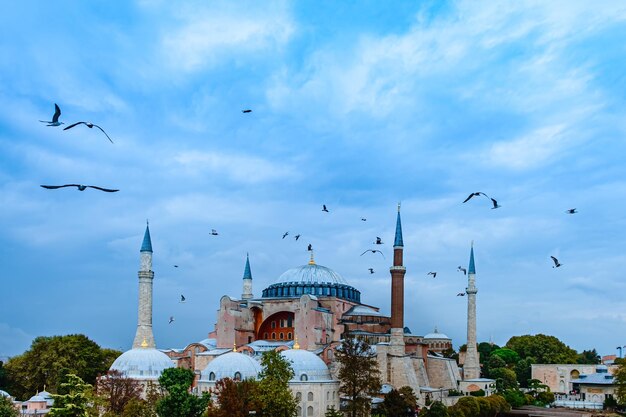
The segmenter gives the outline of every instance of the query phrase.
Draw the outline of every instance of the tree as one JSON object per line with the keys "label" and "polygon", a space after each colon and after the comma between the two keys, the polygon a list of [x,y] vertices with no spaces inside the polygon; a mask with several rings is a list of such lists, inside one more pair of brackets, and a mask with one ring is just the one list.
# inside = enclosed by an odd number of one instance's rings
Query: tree
{"label": "tree", "polygon": [[207,417],[249,417],[251,410],[256,414],[260,413],[262,408],[258,398],[259,383],[256,380],[248,379],[238,382],[228,378],[217,380],[213,393],[217,396],[217,401],[210,406]]}
{"label": "tree", "polygon": [[513,365],[518,362],[520,358],[519,354],[515,351],[511,349],[507,348],[500,348],[495,350],[491,352],[491,357],[496,356],[500,358],[505,362],[507,366],[509,365]]}
{"label": "tree", "polygon": [[418,399],[415,393],[411,387],[407,386],[404,386],[399,389],[400,393],[411,410],[415,410],[417,407]]}
{"label": "tree", "polygon": [[496,355],[492,355],[483,365],[482,372],[484,376],[488,378],[492,378],[491,373],[492,370],[500,368],[506,368],[506,363],[500,356]]}
{"label": "tree", "polygon": [[392,389],[386,396],[382,404],[382,411],[386,414],[384,415],[390,417],[395,416],[403,416],[407,415],[407,411],[415,409],[412,407],[399,390]]}
{"label": "tree", "polygon": [[140,383],[134,379],[126,377],[120,372],[116,370],[108,371],[105,376],[100,377],[97,382],[96,389],[97,393],[103,400],[105,412],[111,412],[117,415],[121,414],[124,410],[128,402],[132,399],[140,399],[143,389]]}
{"label": "tree", "polygon": [[3,361],[0,361],[0,389],[5,390],[9,389],[8,383],[9,384],[8,374]]}
{"label": "tree", "polygon": [[67,374],[75,374],[88,384],[95,384],[97,376],[105,373],[110,367],[114,356],[118,356],[122,353],[108,349],[102,350],[100,346],[85,336],[80,334],[62,336],[38,337],[34,339],[29,350],[22,354],[11,358],[6,364],[6,370],[8,374],[10,392],[17,398],[24,399],[45,385],[49,391],[53,393],[57,392],[59,384]]}
{"label": "tree", "polygon": [[0,417],[19,417],[19,412],[14,406],[11,399],[7,397],[0,395]]}
{"label": "tree", "polygon": [[371,402],[370,397],[379,393],[381,386],[380,374],[375,354],[366,342],[352,337],[346,337],[341,346],[337,348],[336,353],[337,362],[339,363],[338,379],[340,380],[340,393],[346,395],[350,400],[346,408],[346,410],[351,417],[355,417],[368,416],[371,406]]}
{"label": "tree", "polygon": [[289,382],[294,376],[293,370],[289,362],[278,351],[268,351],[263,353],[261,361],[262,369],[259,375],[259,399],[262,405],[262,415],[276,417],[290,417],[295,416],[297,407],[297,401],[293,395],[289,388]]}
{"label": "tree", "polygon": [[479,357],[480,363],[485,363],[489,358],[494,350],[496,350],[500,348],[499,346],[489,342],[482,342],[477,345],[477,349],[479,353]]}
{"label": "tree", "polygon": [[159,383],[162,389],[166,392],[165,396],[157,401],[156,408],[158,415],[172,417],[199,417],[204,413],[210,401],[210,396],[206,393],[199,397],[190,393],[189,390],[194,380],[194,374],[192,370],[181,368],[169,368],[164,370],[159,379]]}
{"label": "tree", "polygon": [[515,372],[507,368],[497,368],[490,371],[491,378],[496,380],[496,391],[500,392],[511,389],[517,389],[518,386]]}
{"label": "tree", "polygon": [[532,368],[531,366],[534,362],[534,358],[525,358],[519,360],[515,366],[515,371],[517,376],[518,382],[521,387],[528,387],[528,382],[531,378],[532,372]]}
{"label": "tree", "polygon": [[457,403],[450,408],[455,410],[455,414],[460,413],[466,417],[478,417],[480,409],[477,398],[470,396],[460,398]]}
{"label": "tree", "polygon": [[503,392],[503,396],[509,405],[514,408],[518,408],[527,404],[527,401],[525,396],[520,390],[516,389],[511,389]]}
{"label": "tree", "polygon": [[343,413],[342,413],[334,408],[334,406],[332,406],[326,411],[325,416],[326,417],[343,417]]}
{"label": "tree", "polygon": [[427,417],[449,417],[448,408],[443,403],[439,401],[435,401],[426,412],[425,415]]}
{"label": "tree", "polygon": [[626,364],[621,364],[618,368],[614,374],[614,380],[617,386],[616,394],[618,401],[620,405],[626,405]]}
{"label": "tree", "polygon": [[598,364],[601,362],[601,358],[599,354],[597,353],[596,349],[591,349],[593,350],[584,350],[582,353],[578,354],[577,363],[582,364]]}
{"label": "tree", "polygon": [[92,407],[93,403],[93,396],[92,385],[86,383],[78,376],[74,374],[68,374],[65,379],[65,382],[61,382],[58,387],[59,394],[52,394],[54,403],[48,415],[51,417],[85,417],[96,414]]}
{"label": "tree", "polygon": [[514,336],[507,342],[506,347],[513,350],[518,353],[521,359],[530,358],[534,359],[533,363],[550,364],[571,364],[576,363],[577,357],[577,352],[566,345],[554,336],[549,336],[541,334],[533,335]]}

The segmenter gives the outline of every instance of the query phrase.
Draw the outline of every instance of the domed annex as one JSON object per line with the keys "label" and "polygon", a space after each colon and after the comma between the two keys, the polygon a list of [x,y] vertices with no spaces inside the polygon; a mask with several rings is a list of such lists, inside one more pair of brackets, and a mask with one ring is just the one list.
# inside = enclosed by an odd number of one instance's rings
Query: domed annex
{"label": "domed annex", "polygon": [[280,353],[291,365],[294,372],[294,377],[291,382],[300,382],[313,381],[317,382],[326,381],[333,381],[329,370],[326,364],[317,355],[310,351],[298,349],[288,349],[290,350],[285,350]]}
{"label": "domed annex", "polygon": [[125,352],[116,359],[109,369],[121,372],[124,376],[135,379],[146,380],[157,380],[165,369],[175,367],[172,361],[165,353],[153,348],[135,348]]}
{"label": "domed annex", "polygon": [[229,378],[235,380],[243,380],[251,378],[256,379],[259,373],[262,369],[258,361],[249,355],[237,352],[230,352],[217,357],[210,362],[201,373],[198,385],[200,391],[205,391],[213,387],[218,380],[225,378]]}

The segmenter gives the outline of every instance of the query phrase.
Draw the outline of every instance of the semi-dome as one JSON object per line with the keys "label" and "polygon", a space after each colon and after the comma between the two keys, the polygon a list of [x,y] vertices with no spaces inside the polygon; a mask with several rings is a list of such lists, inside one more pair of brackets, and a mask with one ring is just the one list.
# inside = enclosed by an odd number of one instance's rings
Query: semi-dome
{"label": "semi-dome", "polygon": [[172,361],[165,353],[153,348],[135,348],[125,352],[114,361],[110,368],[112,370],[117,370],[127,377],[137,379],[146,379],[155,380],[159,378],[165,369],[175,367]]}
{"label": "semi-dome", "polygon": [[312,352],[305,350],[295,349],[291,349],[280,352],[283,357],[290,362],[295,375],[292,380],[292,382],[299,382],[314,381],[318,382],[323,381],[330,381],[332,380],[330,372],[328,368],[321,358]]}
{"label": "semi-dome", "polygon": [[306,294],[317,296],[331,296],[340,298],[355,302],[360,303],[360,292],[356,289],[348,284],[346,280],[336,272],[331,269],[321,265],[316,264],[312,259],[308,264],[293,268],[286,271],[271,285],[263,291],[262,298],[277,297],[299,297]]}
{"label": "semi-dome", "polygon": [[237,352],[230,352],[219,356],[210,362],[201,373],[200,381],[207,382],[213,382],[225,378],[229,378],[237,380],[242,380],[250,378],[256,378],[262,369],[259,363],[253,357]]}

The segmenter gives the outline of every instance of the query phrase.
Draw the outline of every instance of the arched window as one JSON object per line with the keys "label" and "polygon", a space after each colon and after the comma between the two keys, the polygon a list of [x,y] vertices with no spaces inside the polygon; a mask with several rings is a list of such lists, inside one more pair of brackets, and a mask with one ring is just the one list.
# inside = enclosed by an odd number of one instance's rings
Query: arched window
{"label": "arched window", "polygon": [[302,408],[299,406],[298,406],[296,411],[299,416],[302,414]]}
{"label": "arched window", "polygon": [[238,370],[237,372],[235,372],[234,376],[234,380],[237,381],[241,381],[241,374]]}
{"label": "arched window", "polygon": [[312,417],[314,415],[313,412],[313,407],[311,406],[310,405],[307,409],[307,415],[308,417]]}
{"label": "arched window", "polygon": [[313,401],[313,394],[312,392],[308,392],[307,399],[309,401]]}
{"label": "arched window", "polygon": [[284,334],[285,333],[281,332],[279,334],[279,340],[284,340]]}
{"label": "arched window", "polygon": [[272,329],[276,328],[276,322],[274,321],[271,322],[271,327]]}
{"label": "arched window", "polygon": [[267,333],[269,332],[265,332],[264,335],[264,339],[268,339],[269,334]]}
{"label": "arched window", "polygon": [[300,392],[297,392],[296,395],[296,399],[297,401],[301,401],[302,395]]}
{"label": "arched window", "polygon": [[287,340],[292,340],[292,334],[290,331],[287,336]]}
{"label": "arched window", "polygon": [[328,402],[330,399],[330,391],[328,391],[326,392],[327,396],[326,394],[327,400]]}
{"label": "arched window", "polygon": [[214,381],[216,378],[216,376],[214,372],[210,372],[209,376],[209,380],[212,381]]}
{"label": "arched window", "polygon": [[308,381],[308,376],[306,374],[302,374],[300,377],[300,380],[303,381]]}

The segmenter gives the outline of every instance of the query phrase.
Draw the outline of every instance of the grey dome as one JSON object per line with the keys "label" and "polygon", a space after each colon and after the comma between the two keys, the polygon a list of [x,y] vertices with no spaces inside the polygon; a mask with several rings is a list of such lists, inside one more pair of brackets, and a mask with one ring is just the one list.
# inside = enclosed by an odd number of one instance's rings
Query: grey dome
{"label": "grey dome", "polygon": [[259,373],[262,369],[259,363],[253,357],[237,352],[230,352],[217,357],[210,362],[201,373],[200,380],[204,382],[214,382],[221,379],[226,378],[236,379],[236,376],[242,380],[250,378],[256,378]]}
{"label": "grey dome", "polygon": [[0,391],[0,396],[9,398],[11,397],[10,394],[5,391],[1,390]]}
{"label": "grey dome", "polygon": [[425,339],[444,339],[451,340],[448,336],[442,333],[439,333],[437,327],[436,329],[435,327],[434,332],[427,334],[422,338]]}
{"label": "grey dome", "polygon": [[175,367],[172,361],[165,353],[153,348],[135,348],[125,352],[116,359],[110,367],[111,370],[117,370],[127,377],[138,379],[157,380],[165,369]]}
{"label": "grey dome", "polygon": [[275,282],[275,284],[284,283],[305,283],[310,284],[319,283],[317,284],[326,283],[348,285],[347,281],[337,273],[331,269],[323,266],[312,263],[289,269],[280,276]]}
{"label": "grey dome", "polygon": [[291,349],[280,352],[281,355],[290,362],[295,375],[291,381],[296,382],[317,381],[315,382],[326,381],[332,381],[332,377],[328,368],[322,359],[312,352],[305,350],[295,349]]}

